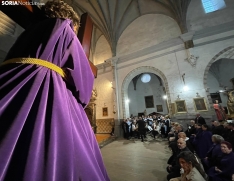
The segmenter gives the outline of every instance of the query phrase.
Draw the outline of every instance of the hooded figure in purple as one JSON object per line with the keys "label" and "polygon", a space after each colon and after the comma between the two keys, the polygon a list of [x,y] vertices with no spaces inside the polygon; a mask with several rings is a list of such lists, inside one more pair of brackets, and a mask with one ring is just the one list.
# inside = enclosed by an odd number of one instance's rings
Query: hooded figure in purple
{"label": "hooded figure in purple", "polygon": [[[109,180],[100,152],[96,139],[84,110],[84,106],[89,102],[93,86],[94,76],[81,46],[74,31],[73,25],[80,24],[66,18],[48,18],[32,25],[20,36],[9,52],[3,65],[0,66],[0,181],[89,181],[107,181]],[[40,59],[45,62],[50,62],[58,68],[53,69],[40,65],[33,61],[29,63],[16,63],[16,59],[21,60],[21,58],[33,58]],[[63,7],[69,7],[66,3],[60,2],[53,4],[58,7],[61,12]],[[60,68],[65,72],[66,76],[62,77],[56,70]],[[52,9],[53,3],[51,3],[49,9]]]}

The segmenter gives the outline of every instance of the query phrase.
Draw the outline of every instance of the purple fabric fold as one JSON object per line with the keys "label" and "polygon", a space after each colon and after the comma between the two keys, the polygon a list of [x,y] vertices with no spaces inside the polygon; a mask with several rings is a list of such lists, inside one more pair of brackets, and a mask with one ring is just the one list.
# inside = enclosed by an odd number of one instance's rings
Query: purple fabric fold
{"label": "purple fabric fold", "polygon": [[66,83],[59,74],[45,67],[28,64],[11,64],[0,67],[0,181],[6,180],[29,181],[89,181],[93,180],[98,181],[105,181],[109,180],[96,139],[82,105],[89,103],[92,90],[94,78],[88,62],[81,46],[74,32],[70,21],[61,19],[49,19],[32,26],[21,35],[9,52],[6,59],[22,57],[29,57],[42,59],[53,63],[66,70],[69,75],[68,81]]}

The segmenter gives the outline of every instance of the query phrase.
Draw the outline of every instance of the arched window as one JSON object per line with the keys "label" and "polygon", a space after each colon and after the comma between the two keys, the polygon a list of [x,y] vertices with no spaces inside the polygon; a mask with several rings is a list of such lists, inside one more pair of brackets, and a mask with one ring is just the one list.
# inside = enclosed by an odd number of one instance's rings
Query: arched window
{"label": "arched window", "polygon": [[203,7],[205,11],[205,13],[208,13],[216,11],[220,9],[222,9],[226,7],[225,1],[223,0],[202,0]]}

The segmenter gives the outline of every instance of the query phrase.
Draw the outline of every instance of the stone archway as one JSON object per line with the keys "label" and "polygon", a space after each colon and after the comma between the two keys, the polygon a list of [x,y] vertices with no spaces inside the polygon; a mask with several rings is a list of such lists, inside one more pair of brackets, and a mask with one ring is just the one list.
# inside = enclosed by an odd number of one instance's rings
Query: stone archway
{"label": "stone archway", "polygon": [[169,111],[170,116],[172,112],[171,105],[171,100],[169,92],[168,82],[164,74],[158,69],[154,67],[148,66],[143,66],[138,68],[137,68],[128,73],[128,74],[125,78],[122,84],[121,94],[122,96],[122,101],[123,119],[127,118],[126,117],[126,112],[129,111],[128,105],[125,100],[128,98],[128,87],[132,79],[136,76],[142,73],[146,73],[144,72],[156,74],[158,76],[163,80],[167,97],[167,100]]}
{"label": "stone archway", "polygon": [[206,90],[207,97],[209,102],[209,106],[212,110],[213,108],[213,103],[210,95],[209,88],[207,83],[207,79],[209,71],[210,68],[212,64],[218,60],[223,59],[223,58],[230,59],[234,58],[234,46],[229,46],[231,47],[228,47],[221,51],[212,58],[206,67],[204,74],[203,81],[205,90]]}

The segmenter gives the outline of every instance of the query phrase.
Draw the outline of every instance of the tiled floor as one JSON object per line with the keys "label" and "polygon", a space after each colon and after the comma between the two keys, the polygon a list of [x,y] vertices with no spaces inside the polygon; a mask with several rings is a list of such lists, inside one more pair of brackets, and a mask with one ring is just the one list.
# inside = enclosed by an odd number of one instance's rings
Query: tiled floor
{"label": "tiled floor", "polygon": [[160,139],[156,140],[152,140],[152,138],[148,138],[148,141],[142,142],[139,140],[132,140],[118,139],[103,147],[101,150],[103,157],[104,163],[111,181],[166,181],[166,177],[167,173],[166,171],[167,161],[171,153],[167,146],[167,141],[163,141]]}

